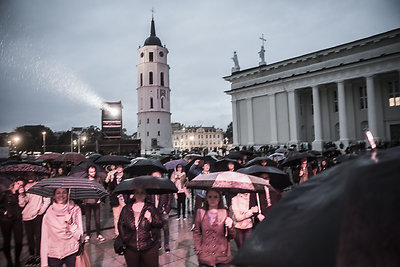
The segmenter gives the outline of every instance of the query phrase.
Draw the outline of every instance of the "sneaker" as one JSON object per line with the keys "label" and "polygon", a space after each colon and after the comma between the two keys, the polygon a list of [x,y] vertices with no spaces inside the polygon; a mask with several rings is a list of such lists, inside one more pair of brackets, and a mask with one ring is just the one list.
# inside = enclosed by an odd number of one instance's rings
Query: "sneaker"
{"label": "sneaker", "polygon": [[165,251],[168,255],[170,253],[170,249],[168,248],[166,248]]}
{"label": "sneaker", "polygon": [[186,220],[188,218],[184,217],[183,216],[183,220]]}
{"label": "sneaker", "polygon": [[193,224],[191,228],[191,231],[193,231],[195,227],[195,224]]}
{"label": "sneaker", "polygon": [[97,239],[100,243],[101,242],[105,241],[105,239],[100,233],[97,237]]}
{"label": "sneaker", "polygon": [[84,243],[85,243],[89,242],[90,238],[89,234],[88,236],[87,234],[84,239]]}
{"label": "sneaker", "polygon": [[180,217],[177,217],[176,219],[177,221],[180,220]]}

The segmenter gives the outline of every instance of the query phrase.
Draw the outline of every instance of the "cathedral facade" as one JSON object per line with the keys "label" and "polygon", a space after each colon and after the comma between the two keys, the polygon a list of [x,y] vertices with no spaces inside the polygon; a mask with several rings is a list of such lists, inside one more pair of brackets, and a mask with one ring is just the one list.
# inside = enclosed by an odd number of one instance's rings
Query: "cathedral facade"
{"label": "cathedral facade", "polygon": [[316,150],[322,150],[325,142],[343,143],[345,145],[365,140],[365,131],[370,130],[376,139],[389,142],[400,142],[400,91],[399,84],[400,62],[400,28],[391,31],[319,51],[271,64],[261,64],[257,67],[241,70],[234,58],[235,65],[230,76],[223,78],[231,84],[231,88],[225,92],[231,96],[233,120],[233,146],[284,145],[296,144],[307,142]]}
{"label": "cathedral facade", "polygon": [[162,153],[170,153],[172,149],[172,134],[171,123],[170,100],[169,75],[169,66],[167,62],[168,49],[162,45],[161,40],[156,36],[154,19],[151,20],[151,31],[150,35],[145,41],[143,46],[139,47],[140,62],[137,66],[138,76],[138,84],[137,91],[138,107],[137,120],[138,124],[137,136],[141,141],[141,154],[144,155],[151,153],[153,151],[158,151]]}

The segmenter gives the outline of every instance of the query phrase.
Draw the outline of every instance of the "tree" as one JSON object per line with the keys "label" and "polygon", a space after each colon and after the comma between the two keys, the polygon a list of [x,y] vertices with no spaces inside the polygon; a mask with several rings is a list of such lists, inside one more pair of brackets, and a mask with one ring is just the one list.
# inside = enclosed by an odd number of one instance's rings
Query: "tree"
{"label": "tree", "polygon": [[46,132],[45,138],[46,142],[46,145],[51,145],[55,143],[56,139],[52,130],[49,128],[42,125],[24,125],[26,126],[17,127],[15,130],[15,136],[19,136],[19,140],[17,146],[17,150],[28,151],[43,151],[43,132]]}
{"label": "tree", "polygon": [[227,129],[225,133],[224,134],[224,138],[228,138],[228,143],[232,143],[233,141],[233,124],[234,123],[230,122],[227,127]]}

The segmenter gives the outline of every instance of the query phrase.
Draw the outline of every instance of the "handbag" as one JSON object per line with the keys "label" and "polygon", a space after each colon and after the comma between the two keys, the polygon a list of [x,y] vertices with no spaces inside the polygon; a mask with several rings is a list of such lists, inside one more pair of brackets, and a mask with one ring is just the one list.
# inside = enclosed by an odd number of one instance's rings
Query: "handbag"
{"label": "handbag", "polygon": [[79,255],[82,255],[84,251],[84,247],[85,243],[83,237],[84,236],[81,236],[78,242],[79,242],[79,248],[77,253],[77,257]]}
{"label": "handbag", "polygon": [[90,259],[87,252],[86,251],[83,246],[83,250],[81,254],[76,256],[76,262],[75,266],[78,267],[91,267]]}
{"label": "handbag", "polygon": [[123,255],[125,253],[126,249],[126,248],[120,235],[119,235],[115,238],[114,243],[114,249],[115,253],[119,255]]}

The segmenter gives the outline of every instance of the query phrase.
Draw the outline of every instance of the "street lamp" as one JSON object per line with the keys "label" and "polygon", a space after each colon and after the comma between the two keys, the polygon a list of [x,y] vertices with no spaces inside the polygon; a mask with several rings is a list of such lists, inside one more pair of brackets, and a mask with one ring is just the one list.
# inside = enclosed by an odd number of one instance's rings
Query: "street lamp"
{"label": "street lamp", "polygon": [[46,131],[44,131],[42,132],[43,142],[43,153],[47,152],[46,151]]}

